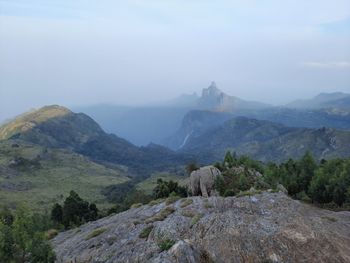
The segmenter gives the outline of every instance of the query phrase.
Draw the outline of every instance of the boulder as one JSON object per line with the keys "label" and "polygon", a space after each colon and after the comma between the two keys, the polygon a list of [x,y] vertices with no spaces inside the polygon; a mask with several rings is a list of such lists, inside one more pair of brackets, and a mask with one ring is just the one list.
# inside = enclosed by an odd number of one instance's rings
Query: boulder
{"label": "boulder", "polygon": [[191,195],[196,196],[200,195],[206,197],[213,196],[217,195],[217,194],[214,188],[215,183],[215,179],[219,176],[221,176],[221,174],[220,170],[213,166],[204,166],[206,167],[201,167],[201,168],[192,172],[190,176],[190,182],[189,189],[191,189]]}

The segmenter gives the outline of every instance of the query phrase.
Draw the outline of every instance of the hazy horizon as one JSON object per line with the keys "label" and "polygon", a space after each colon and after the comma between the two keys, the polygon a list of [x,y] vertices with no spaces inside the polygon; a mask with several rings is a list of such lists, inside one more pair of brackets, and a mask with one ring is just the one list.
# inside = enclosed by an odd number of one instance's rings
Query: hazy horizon
{"label": "hazy horizon", "polygon": [[57,104],[72,107],[100,104],[133,105],[149,104],[172,99],[182,94],[200,93],[213,79],[223,92],[243,99],[259,101],[276,105],[284,104],[297,99],[310,98],[322,92],[350,92],[350,2],[346,0],[330,1],[323,0],[299,1],[214,1],[129,1],[119,2],[107,0],[101,1],[82,1],[0,0],[0,122],[30,109],[50,104]]}

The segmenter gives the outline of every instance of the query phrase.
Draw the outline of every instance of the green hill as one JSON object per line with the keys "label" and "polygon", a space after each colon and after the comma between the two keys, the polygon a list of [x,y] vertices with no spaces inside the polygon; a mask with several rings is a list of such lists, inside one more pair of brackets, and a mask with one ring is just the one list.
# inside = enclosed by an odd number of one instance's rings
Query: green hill
{"label": "green hill", "polygon": [[0,203],[12,207],[22,203],[34,210],[44,210],[50,208],[53,203],[62,201],[68,194],[70,190],[74,190],[85,199],[95,203],[101,208],[111,206],[100,192],[106,186],[125,182],[129,179],[122,167],[118,167],[108,168],[100,164],[94,162],[83,156],[64,149],[48,148],[17,140],[5,140],[0,142]]}

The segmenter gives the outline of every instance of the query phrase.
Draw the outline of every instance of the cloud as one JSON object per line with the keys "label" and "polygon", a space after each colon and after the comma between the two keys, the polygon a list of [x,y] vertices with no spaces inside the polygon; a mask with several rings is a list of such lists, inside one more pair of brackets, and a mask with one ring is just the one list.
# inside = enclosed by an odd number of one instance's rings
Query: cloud
{"label": "cloud", "polygon": [[303,66],[307,68],[318,69],[350,69],[350,61],[335,61],[331,62],[306,62],[302,64]]}

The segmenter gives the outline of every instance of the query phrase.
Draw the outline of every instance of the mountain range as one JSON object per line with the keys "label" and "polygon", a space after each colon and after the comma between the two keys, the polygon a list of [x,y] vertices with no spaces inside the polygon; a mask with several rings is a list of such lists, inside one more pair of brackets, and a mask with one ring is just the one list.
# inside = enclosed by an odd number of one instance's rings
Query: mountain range
{"label": "mountain range", "polygon": [[93,118],[108,132],[116,134],[137,145],[146,145],[152,142],[158,144],[168,146],[174,143],[168,141],[181,127],[186,114],[194,110],[200,110],[209,112],[219,112],[236,116],[243,116],[251,118],[276,122],[295,127],[321,128],[322,126],[338,129],[350,129],[350,95],[345,93],[322,93],[315,97],[309,100],[297,101],[284,105],[278,106],[274,106],[259,102],[243,100],[244,99],[229,95],[221,91],[213,81],[209,87],[202,90],[201,97],[195,93],[191,94],[185,94],[166,102],[148,106],[131,107],[110,105],[98,105],[74,108],[73,110],[86,113]]}

